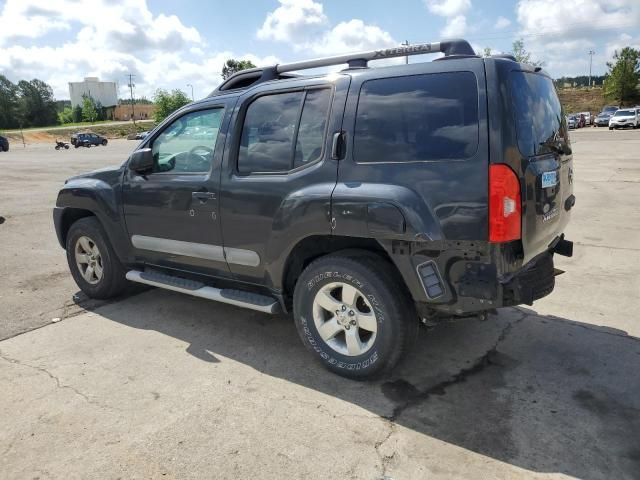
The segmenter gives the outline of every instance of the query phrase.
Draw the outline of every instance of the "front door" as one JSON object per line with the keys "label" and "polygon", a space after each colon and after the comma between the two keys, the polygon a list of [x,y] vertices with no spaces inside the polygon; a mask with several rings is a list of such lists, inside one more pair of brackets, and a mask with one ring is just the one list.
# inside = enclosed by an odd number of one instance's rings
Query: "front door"
{"label": "front door", "polygon": [[142,174],[127,170],[123,186],[124,217],[136,260],[142,263],[212,275],[226,275],[228,271],[223,249],[218,207],[219,201],[218,193],[224,137],[233,105],[222,102],[197,110],[188,111],[176,118],[155,134],[142,147],[151,148],[154,159],[153,171]]}

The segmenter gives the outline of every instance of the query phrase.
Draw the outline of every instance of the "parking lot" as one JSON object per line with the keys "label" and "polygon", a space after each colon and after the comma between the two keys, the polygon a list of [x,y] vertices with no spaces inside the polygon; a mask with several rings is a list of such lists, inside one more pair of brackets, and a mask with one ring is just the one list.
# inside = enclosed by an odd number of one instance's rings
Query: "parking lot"
{"label": "parking lot", "polygon": [[640,479],[640,180],[640,130],[620,131],[587,128],[573,131],[576,206],[566,237],[576,243],[573,258],[558,257],[556,266],[567,272],[558,278],[555,293],[529,307],[505,309],[483,321],[471,318],[422,329],[413,351],[390,378],[374,382],[352,382],[331,374],[312,361],[298,338],[293,322],[286,316],[275,317],[165,291],[137,288],[115,302],[95,302],[82,297],[67,270],[65,254],[56,241],[51,215],[58,188],[68,176],[124,161],[137,142],[117,140],[104,147],[56,152],[51,144],[13,145],[10,152],[0,154],[0,246],[0,478],[209,478],[312,479],[533,478]]}

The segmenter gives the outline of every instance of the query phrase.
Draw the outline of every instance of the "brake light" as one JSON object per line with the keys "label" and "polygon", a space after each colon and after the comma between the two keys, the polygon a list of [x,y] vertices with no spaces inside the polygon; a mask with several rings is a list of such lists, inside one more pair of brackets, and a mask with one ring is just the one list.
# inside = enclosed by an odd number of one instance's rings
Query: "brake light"
{"label": "brake light", "polygon": [[521,200],[519,179],[516,174],[509,166],[502,164],[492,164],[489,170],[489,241],[496,243],[520,239],[521,235]]}

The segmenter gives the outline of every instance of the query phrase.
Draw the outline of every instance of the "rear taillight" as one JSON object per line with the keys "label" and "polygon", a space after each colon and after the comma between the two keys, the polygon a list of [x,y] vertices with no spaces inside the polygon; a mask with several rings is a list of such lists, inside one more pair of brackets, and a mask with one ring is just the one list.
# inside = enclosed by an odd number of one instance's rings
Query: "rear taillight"
{"label": "rear taillight", "polygon": [[492,164],[489,170],[489,241],[497,243],[520,239],[521,235],[521,200],[519,179],[515,173],[509,166],[502,164]]}

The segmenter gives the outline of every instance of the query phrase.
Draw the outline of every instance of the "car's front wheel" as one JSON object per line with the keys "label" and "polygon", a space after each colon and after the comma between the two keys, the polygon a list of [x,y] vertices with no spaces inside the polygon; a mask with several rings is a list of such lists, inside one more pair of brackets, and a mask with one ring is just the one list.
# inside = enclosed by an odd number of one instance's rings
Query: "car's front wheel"
{"label": "car's front wheel", "polygon": [[79,288],[90,298],[104,299],[114,297],[121,293],[127,284],[124,270],[110,244],[99,221],[94,217],[85,217],[75,222],[71,227],[67,235],[66,249],[68,264],[72,275]]}
{"label": "car's front wheel", "polygon": [[311,263],[298,278],[294,294],[294,316],[298,332],[308,350],[328,369],[343,376],[355,379],[370,378],[390,370],[398,361],[406,350],[408,343],[418,326],[418,320],[411,299],[401,287],[402,281],[389,263],[383,258],[361,252],[346,252],[324,256]]}

